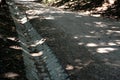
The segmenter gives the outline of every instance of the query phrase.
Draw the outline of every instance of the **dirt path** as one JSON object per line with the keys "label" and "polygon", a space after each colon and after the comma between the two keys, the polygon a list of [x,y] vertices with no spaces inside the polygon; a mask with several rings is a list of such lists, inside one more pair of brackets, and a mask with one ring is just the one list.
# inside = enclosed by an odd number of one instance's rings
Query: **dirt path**
{"label": "dirt path", "polygon": [[25,11],[30,21],[36,29],[43,37],[47,39],[46,41],[47,43],[54,52],[59,59],[61,63],[70,75],[71,79],[76,80],[119,80],[120,78],[119,76],[120,72],[120,22],[117,22],[112,20],[94,17],[88,16],[84,14],[80,13],[78,13],[68,12],[53,8],[45,7],[43,5],[36,3],[27,3],[27,4],[20,6],[22,11],[27,10]]}

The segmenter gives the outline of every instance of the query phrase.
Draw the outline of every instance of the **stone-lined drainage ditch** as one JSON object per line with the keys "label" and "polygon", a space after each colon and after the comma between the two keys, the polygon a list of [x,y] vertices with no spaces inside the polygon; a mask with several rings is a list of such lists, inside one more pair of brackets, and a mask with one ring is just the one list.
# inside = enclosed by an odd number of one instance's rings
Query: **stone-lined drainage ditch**
{"label": "stone-lined drainage ditch", "polygon": [[28,79],[29,80],[70,80],[68,75],[63,68],[59,62],[59,61],[55,55],[54,55],[52,50],[46,45],[44,37],[43,39],[32,26],[24,13],[21,13],[20,11],[14,2],[15,1],[10,0],[6,0],[8,5],[9,5],[9,9],[12,17],[16,26],[16,29],[20,40],[18,41],[22,44],[21,45],[23,52],[23,58],[26,69],[26,76]]}

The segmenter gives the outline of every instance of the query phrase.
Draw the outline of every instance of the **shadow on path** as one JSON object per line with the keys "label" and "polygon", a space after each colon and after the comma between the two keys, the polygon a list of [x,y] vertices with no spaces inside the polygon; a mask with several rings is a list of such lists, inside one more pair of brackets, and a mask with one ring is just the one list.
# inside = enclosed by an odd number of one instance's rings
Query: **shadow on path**
{"label": "shadow on path", "polygon": [[55,54],[58,58],[63,66],[67,71],[72,79],[75,80],[119,80],[120,78],[118,75],[120,74],[120,53],[119,55],[120,49],[120,23],[115,21],[101,18],[91,17],[80,13],[78,14],[70,12],[67,12],[59,10],[52,8],[46,8],[41,5],[37,3],[29,3],[26,5],[22,6],[26,12],[27,15],[30,20],[30,21],[36,29],[43,37],[47,39],[47,43],[52,50],[53,50]]}

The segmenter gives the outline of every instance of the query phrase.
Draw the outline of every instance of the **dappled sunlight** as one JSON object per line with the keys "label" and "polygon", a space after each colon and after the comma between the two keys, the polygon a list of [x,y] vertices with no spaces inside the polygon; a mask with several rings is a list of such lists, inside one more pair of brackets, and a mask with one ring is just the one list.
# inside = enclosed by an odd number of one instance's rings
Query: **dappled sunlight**
{"label": "dappled sunlight", "polygon": [[107,33],[105,34],[111,34],[116,33],[120,34],[120,30],[107,30]]}
{"label": "dappled sunlight", "polygon": [[45,8],[41,8],[40,10],[28,10],[25,12],[29,15],[37,15],[42,14],[46,12],[46,10],[42,10]]}
{"label": "dappled sunlight", "polygon": [[[119,28],[120,30],[119,23],[117,22],[111,21],[104,19],[95,17],[91,17],[86,14],[69,12],[70,11],[67,12],[59,10],[53,8],[43,7],[34,3],[31,3],[31,5],[26,4],[27,8],[25,7],[26,12],[27,16],[30,20],[31,23],[35,28],[45,39],[44,38],[42,39],[33,41],[31,45],[30,43],[30,46],[26,45],[23,41],[23,44],[31,49],[33,48],[33,52],[32,50],[30,56],[35,57],[44,55],[44,51],[43,49],[39,52],[36,50],[34,50],[34,47],[41,45],[46,42],[49,46],[55,53],[55,54],[60,60],[65,69],[72,74],[78,75],[82,72],[80,71],[83,70],[89,67],[95,63],[98,65],[105,63],[109,63],[113,61],[114,60],[113,65],[119,65],[119,63],[117,64],[118,63],[115,64],[114,62],[118,60],[119,62],[119,54],[118,54],[120,50],[119,45],[120,45],[119,34],[120,33]],[[91,67],[97,69],[96,68],[96,64],[95,66]],[[26,52],[24,49],[24,52],[28,53],[26,49]],[[32,31],[30,28],[28,31]],[[48,56],[45,56],[45,60],[47,57]],[[99,67],[101,66],[97,66],[97,68]]]}
{"label": "dappled sunlight", "polygon": [[14,41],[16,41],[16,37],[7,37],[7,39]]}
{"label": "dappled sunlight", "polygon": [[39,16],[29,16],[27,17],[31,20],[32,19],[39,18]]}
{"label": "dappled sunlight", "polygon": [[93,34],[97,32],[96,31],[92,31],[89,33]]}
{"label": "dappled sunlight", "polygon": [[101,22],[94,22],[96,25],[96,27],[105,27],[103,28],[108,27],[105,23]]}
{"label": "dappled sunlight", "polygon": [[74,66],[68,64],[66,67],[66,70],[73,70],[74,68]]}
{"label": "dappled sunlight", "polygon": [[19,19],[18,20],[21,24],[25,24],[28,20],[26,17],[27,16],[23,16]]}
{"label": "dappled sunlight", "polygon": [[115,42],[107,42],[109,43],[103,42],[98,43],[100,42],[97,43],[97,42],[92,43],[88,42],[89,43],[85,43],[84,42],[85,46],[90,47],[97,47],[95,48],[100,47],[104,46],[103,47],[112,46],[115,47],[113,46],[117,46],[119,45]]}
{"label": "dappled sunlight", "polygon": [[118,45],[120,45],[120,40],[115,40]]}
{"label": "dappled sunlight", "polygon": [[38,45],[44,44],[43,43],[47,40],[43,38],[40,40],[36,40],[33,44],[29,45],[32,47],[36,47]]}
{"label": "dappled sunlight", "polygon": [[[48,16],[44,16],[44,17],[42,17],[43,14],[48,14],[46,12],[50,12],[51,14],[54,14],[55,13],[56,14],[56,13],[62,14],[62,13],[59,13],[60,11],[49,11],[49,9],[44,9],[44,8],[42,9],[41,7],[39,10],[28,10],[26,11],[26,14],[30,15],[28,17],[29,19],[40,18],[40,19],[48,19],[48,20],[50,19],[50,20],[54,20],[56,18],[62,17],[61,15],[48,15]],[[40,17],[41,14],[41,17]],[[44,10],[43,10],[44,9]]]}
{"label": "dappled sunlight", "polygon": [[101,17],[101,15],[99,14],[91,14],[91,16],[96,17]]}
{"label": "dappled sunlight", "polygon": [[[90,38],[88,39],[93,38],[95,39],[100,37],[99,36],[89,35],[83,35],[85,34],[78,36],[74,36],[74,39],[86,38]],[[96,34],[96,33],[95,32],[95,34]],[[76,37],[77,37],[78,38],[76,38]]]}
{"label": "dappled sunlight", "polygon": [[3,76],[4,78],[15,79],[15,78],[21,76],[17,73],[11,72],[10,72],[3,74]]}
{"label": "dappled sunlight", "polygon": [[99,45],[94,43],[93,43],[89,43],[85,45],[88,47],[97,47]]}
{"label": "dappled sunlight", "polygon": [[84,45],[84,43],[80,42],[79,41],[78,45]]}
{"label": "dappled sunlight", "polygon": [[52,16],[50,14],[47,18],[46,16],[45,19],[50,20],[48,19],[53,20],[56,19]]}
{"label": "dappled sunlight", "polygon": [[[67,13],[64,11],[58,11],[60,10],[56,11],[50,11],[52,10],[48,11],[52,14],[59,13],[59,15],[62,14]],[[70,12],[69,11],[69,13],[70,13]]]}
{"label": "dappled sunlight", "polygon": [[78,36],[74,36],[74,39],[78,39],[79,37]]}
{"label": "dappled sunlight", "polygon": [[[50,19],[53,20],[54,19],[55,21],[56,18],[60,18],[68,14],[73,13],[73,12],[68,11],[64,11],[60,9],[57,9],[53,7],[51,8],[52,7],[47,7],[40,4],[36,3],[33,2],[32,4],[28,3],[26,6],[26,3],[22,3],[25,5],[23,5],[24,9],[22,10],[25,10],[23,13],[25,12],[28,16],[29,19],[40,18],[46,19]],[[76,15],[76,17],[81,17],[83,17],[79,15],[79,16]],[[45,17],[40,17],[40,16],[44,16]],[[29,6],[29,4],[30,4],[30,5]],[[39,7],[38,8],[38,6],[39,6]],[[40,6],[41,6],[41,7],[40,8]],[[47,15],[48,14],[50,15]],[[48,16],[45,16],[46,15]]]}
{"label": "dappled sunlight", "polygon": [[83,37],[88,38],[98,38],[100,36],[96,36],[86,35]]}
{"label": "dappled sunlight", "polygon": [[106,48],[108,47],[104,48],[98,48],[97,51],[99,53],[108,53],[118,50],[117,48],[112,48],[110,47]]}
{"label": "dappled sunlight", "polygon": [[[80,18],[83,16],[87,16],[91,14],[91,11],[87,11],[83,12],[79,12],[78,14],[82,16],[78,17]],[[75,16],[77,17],[79,16]]]}
{"label": "dappled sunlight", "polygon": [[17,50],[21,50],[22,48],[18,46],[11,46],[8,48],[16,49]]}
{"label": "dappled sunlight", "polygon": [[30,55],[34,57],[42,56],[43,55],[43,51],[41,51],[37,53],[31,53]]}
{"label": "dappled sunlight", "polygon": [[107,44],[110,46],[114,46],[118,44],[111,42],[110,42]]}
{"label": "dappled sunlight", "polygon": [[[21,3],[24,7],[25,6],[29,8],[30,7],[34,7],[39,9],[41,7],[45,7],[45,6],[39,3],[33,2],[28,2],[30,1],[26,2],[20,2],[20,5]],[[32,4],[31,5],[31,3],[32,3]],[[38,8],[38,6],[39,6],[39,7]]]}
{"label": "dappled sunlight", "polygon": [[102,7],[100,7],[96,8],[97,11],[104,11],[108,9],[109,4],[107,3],[102,4]]}

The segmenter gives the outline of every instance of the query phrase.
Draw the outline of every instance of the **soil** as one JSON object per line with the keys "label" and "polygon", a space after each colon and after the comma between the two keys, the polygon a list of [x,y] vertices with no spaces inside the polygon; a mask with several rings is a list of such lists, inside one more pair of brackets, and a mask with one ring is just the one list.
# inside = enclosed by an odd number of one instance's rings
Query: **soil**
{"label": "soil", "polygon": [[0,80],[27,80],[25,76],[24,65],[23,59],[22,56],[22,52],[20,48],[19,44],[17,40],[17,34],[16,32],[14,23],[12,19],[8,10],[8,9],[7,5],[3,5],[5,6],[0,7]]}

